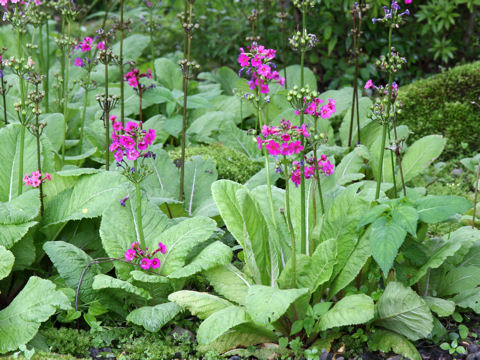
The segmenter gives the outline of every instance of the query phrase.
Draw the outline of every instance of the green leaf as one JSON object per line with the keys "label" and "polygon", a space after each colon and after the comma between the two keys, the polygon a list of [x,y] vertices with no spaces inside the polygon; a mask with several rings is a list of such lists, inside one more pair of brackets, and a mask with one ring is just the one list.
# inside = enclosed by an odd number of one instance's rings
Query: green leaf
{"label": "green leaf", "polygon": [[370,232],[369,230],[363,234],[358,241],[353,252],[343,268],[338,275],[332,284],[329,291],[328,298],[330,299],[354,280],[357,275],[361,270],[371,255],[370,241],[369,240]]}
{"label": "green leaf", "polygon": [[116,172],[103,172],[92,175],[82,176],[72,189],[68,189],[58,194],[45,205],[45,212],[42,221],[42,226],[47,227],[52,225],[64,223],[71,220],[78,220],[86,218],[100,217],[104,209],[114,202],[119,202],[125,195],[125,189],[123,185],[126,181],[125,177]]}
{"label": "green leaf", "polygon": [[419,216],[416,209],[410,206],[401,205],[393,208],[391,213],[393,222],[401,227],[406,231],[416,238],[417,227],[417,223]]}
{"label": "green leaf", "polygon": [[459,250],[463,247],[471,247],[474,243],[480,239],[480,230],[469,227],[463,227],[451,233],[446,235],[446,239],[442,245],[431,255],[426,263],[421,267],[410,281],[410,286],[416,283],[428,273],[428,269],[435,269],[442,265],[447,258],[454,255]]}
{"label": "green leaf", "polygon": [[237,203],[236,196],[236,192],[243,187],[242,185],[229,180],[218,180],[212,184],[211,188],[213,197],[218,208],[221,216],[230,233],[233,235],[242,248],[244,248],[243,235],[243,227],[241,211]]}
{"label": "green leaf", "polygon": [[431,310],[432,311],[436,313],[439,317],[444,317],[449,316],[453,314],[455,310],[455,302],[453,301],[435,297],[426,296],[423,298]]}
{"label": "green leaf", "polygon": [[419,199],[415,202],[415,206],[418,212],[420,220],[426,223],[436,223],[444,221],[457,213],[462,214],[472,207],[471,203],[467,200],[458,196],[427,196]]}
{"label": "green leaf", "polygon": [[390,331],[386,330],[377,329],[370,337],[368,344],[370,349],[374,351],[381,351],[386,353],[393,352],[411,360],[422,360],[422,358],[415,346],[407,339],[403,336]]}
{"label": "green leaf", "polygon": [[446,143],[446,139],[438,135],[431,135],[422,138],[413,143],[408,149],[402,159],[402,166],[405,183],[409,181],[419,174],[425,167],[433,162],[442,152]]}
{"label": "green leaf", "polygon": [[[0,129],[0,202],[6,202],[11,200],[17,196],[19,175],[20,140],[22,128],[21,124],[11,124]],[[36,139],[30,132],[23,128],[25,132],[25,137],[23,163],[23,170],[22,179],[24,174],[30,174],[38,168],[37,162]],[[47,162],[46,155],[52,158],[53,154],[47,153],[47,148],[45,140],[48,141],[44,136],[41,138],[42,164],[42,168],[45,173],[54,169],[48,169]],[[23,184],[22,191],[27,191],[27,187]]]}
{"label": "green leaf", "polygon": [[227,299],[241,305],[245,305],[246,301],[245,299],[249,288],[253,282],[250,278],[231,264],[228,265],[216,267],[207,271],[204,273],[207,279],[214,288],[217,293],[223,296]]}
{"label": "green leaf", "polygon": [[59,113],[48,113],[40,116],[40,121],[46,124],[44,131],[46,135],[50,141],[54,150],[58,152],[60,150],[63,143],[63,139],[65,135],[63,129],[64,118],[63,114]]}
{"label": "green leaf", "polygon": [[375,323],[380,326],[405,336],[411,340],[416,340],[427,337],[433,328],[433,318],[428,306],[422,298],[421,298],[411,289],[398,282],[389,282],[384,292],[377,303],[376,310],[377,319]]}
{"label": "green leaf", "polygon": [[168,275],[169,278],[185,278],[195,274],[212,268],[221,265],[226,265],[231,262],[233,255],[231,248],[219,241],[215,241],[200,252],[191,263],[175,271]]}
{"label": "green leaf", "polygon": [[452,269],[445,275],[440,284],[438,291],[438,295],[444,297],[450,295],[458,294],[476,287],[476,286],[480,285],[480,272],[478,267],[474,266],[460,266]]}
{"label": "green leaf", "polygon": [[189,310],[191,314],[201,319],[205,319],[216,312],[233,305],[233,304],[228,301],[217,296],[201,292],[183,290],[170,294],[168,297],[169,300]]}
{"label": "green leaf", "polygon": [[[137,231],[138,223],[135,219],[136,215],[135,199],[131,197],[126,203],[126,207],[122,207],[119,201],[111,204],[111,206],[106,208],[103,214],[100,227],[100,233],[103,247],[108,255],[113,258],[123,258],[126,250],[129,249],[132,243],[139,240]],[[170,226],[171,222],[161,210],[146,199],[142,199],[142,221],[145,239],[147,246],[151,249],[157,248],[160,234]],[[119,262],[114,262],[119,277],[125,280],[128,278],[133,266]]]}
{"label": "green leaf", "polygon": [[131,322],[137,325],[143,326],[147,330],[151,332],[157,332],[164,326],[174,318],[183,308],[172,302],[168,302],[170,303],[165,303],[154,306],[148,306],[142,307],[132,311],[127,317],[126,320]]}
{"label": "green leaf", "polygon": [[180,68],[177,64],[169,59],[165,58],[160,58],[155,60],[155,64],[154,64],[157,74],[157,78],[160,84],[171,90],[175,89],[182,90],[183,78]]}
{"label": "green leaf", "polygon": [[212,217],[218,215],[218,211],[212,198],[211,187],[213,183],[217,180],[218,175],[215,164],[212,159],[205,159],[201,156],[193,156],[185,162],[185,208],[189,215],[200,215],[208,217]]}
{"label": "green leaf", "polygon": [[333,328],[350,325],[363,324],[374,318],[374,305],[373,301],[369,296],[362,294],[357,294],[355,295],[350,295],[345,297],[335,304],[334,307],[324,314],[320,319],[315,326],[315,331],[322,331]]}
{"label": "green leaf", "polygon": [[210,316],[200,324],[197,334],[197,340],[200,345],[209,344],[234,327],[238,325],[246,323],[249,321],[243,308],[235,306],[231,306],[216,312]]}
{"label": "green leaf", "polygon": [[[92,287],[94,290],[113,289],[117,292],[117,290],[121,290],[126,293],[136,295],[143,298],[147,299],[151,299],[151,296],[148,291],[137,287],[126,281],[121,280],[104,274],[97,274],[93,280]],[[128,294],[124,296],[129,296]]]}
{"label": "green leaf", "polygon": [[267,325],[279,319],[298,298],[308,293],[308,289],[289,289],[285,290],[261,285],[254,285],[249,288],[246,300],[246,309],[253,321],[260,324]]}
{"label": "green leaf", "polygon": [[[216,229],[216,222],[210,218],[200,217],[194,217],[183,221],[163,231],[158,237],[156,243],[161,242],[166,245],[166,254],[157,253],[162,263],[160,270],[163,275],[168,275],[180,269],[185,265],[186,257],[195,246],[207,241]],[[156,245],[150,248],[158,247],[158,243]]]}
{"label": "green leaf", "polygon": [[0,203],[0,245],[4,246],[8,249],[12,248],[15,244],[25,236],[30,228],[37,224],[35,220],[40,211],[40,207],[39,192],[36,190],[30,190],[8,202],[4,203]]}
{"label": "green leaf", "polygon": [[20,346],[25,344],[31,340],[38,331],[41,323],[47,321],[59,308],[65,310],[70,309],[70,302],[65,294],[55,289],[55,284],[48,280],[41,279],[35,276],[31,276],[26,285],[13,301],[5,308],[0,313],[0,353],[4,353],[15,350]]}
{"label": "green leaf", "polygon": [[[297,254],[296,285],[301,288],[308,288],[312,293],[316,291],[319,286],[330,280],[336,261],[336,244],[334,240],[330,239],[319,244],[315,250],[311,257],[301,254]],[[283,288],[288,288],[292,287],[292,260],[290,258],[281,274],[279,281],[279,285]]]}
{"label": "green leaf", "polygon": [[[42,246],[62,278],[64,279],[66,284],[72,289],[76,289],[79,283],[83,271],[92,260],[93,259],[82,250],[72,244],[61,241],[50,242],[47,242]],[[93,290],[92,285],[94,276],[101,272],[97,264],[92,264],[86,272],[85,272],[80,290],[80,298],[85,302],[92,302],[97,296]]]}
{"label": "green leaf", "polygon": [[213,141],[212,135],[218,131],[227,122],[235,123],[235,116],[233,113],[225,111],[212,111],[208,112],[194,120],[189,127],[187,131],[187,136],[193,138],[197,139],[201,139],[205,141]]}
{"label": "green leaf", "polygon": [[12,269],[15,259],[14,255],[4,247],[0,245],[0,280],[3,279],[9,275]]}
{"label": "green leaf", "polygon": [[[301,69],[300,65],[291,65],[286,68],[288,82],[290,90],[295,85],[300,86],[301,84],[300,79]],[[304,70],[304,84],[310,86],[311,91],[317,90],[317,83],[315,74],[310,69],[305,67]],[[283,75],[283,70],[282,73]]]}
{"label": "green leaf", "polygon": [[365,215],[363,215],[358,224],[358,228],[369,224],[372,223],[388,210],[390,209],[390,206],[386,204],[379,204],[370,209]]}
{"label": "green leaf", "polygon": [[[467,338],[469,334],[469,330],[468,327],[463,324],[460,324],[458,328],[460,337],[463,339],[465,339]],[[458,353],[458,349],[457,347],[457,351]]]}
{"label": "green leaf", "polygon": [[480,314],[480,287],[470,289],[456,295],[453,300],[459,307],[472,309],[475,313]]}
{"label": "green leaf", "polygon": [[[124,61],[133,61],[137,60],[141,56],[143,52],[147,47],[149,43],[149,37],[145,35],[139,34],[134,34],[123,39],[123,55]],[[120,55],[120,42],[117,42],[112,49],[114,54],[118,56]]]}
{"label": "green leaf", "polygon": [[386,276],[391,268],[396,257],[399,249],[405,239],[407,232],[396,223],[391,220],[388,220],[385,216],[376,220],[372,225],[370,236],[370,244],[372,256],[381,268]]}

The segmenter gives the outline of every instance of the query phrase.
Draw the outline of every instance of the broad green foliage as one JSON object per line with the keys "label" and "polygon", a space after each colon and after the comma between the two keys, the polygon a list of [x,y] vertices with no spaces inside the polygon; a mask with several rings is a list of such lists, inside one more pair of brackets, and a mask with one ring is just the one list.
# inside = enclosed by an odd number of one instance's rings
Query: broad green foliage
{"label": "broad green foliage", "polygon": [[433,328],[433,318],[429,308],[425,301],[420,297],[411,289],[398,282],[389,282],[384,292],[380,298],[376,306],[376,324],[382,327],[402,335],[411,340],[417,340],[428,336]]}
{"label": "broad green foliage", "polygon": [[197,337],[199,345],[209,344],[231,329],[238,325],[248,323],[249,321],[247,314],[243,308],[236,306],[230,306],[218,311],[208,317],[200,326],[198,330]]}
{"label": "broad green foliage", "polygon": [[423,298],[431,310],[432,311],[436,313],[439,317],[444,317],[449,316],[453,314],[455,310],[455,302],[448,300],[443,299],[438,297],[433,297],[427,296]]}
{"label": "broad green foliage", "polygon": [[46,321],[59,309],[68,310],[70,307],[70,302],[64,293],[55,289],[55,285],[51,281],[32,276],[17,297],[4,309],[0,313],[0,353],[16,350],[20,346],[25,344],[33,338],[37,332],[41,323]]}
{"label": "broad green foliage", "polygon": [[193,291],[184,290],[169,294],[168,300],[188,309],[191,313],[201,319],[205,319],[214,313],[218,311],[233,305],[233,304],[228,301],[217,296],[206,293],[201,293]]}
{"label": "broad green foliage", "polygon": [[0,245],[0,280],[3,279],[9,275],[14,263],[15,259],[14,255],[8,250],[4,247]]}
{"label": "broad green foliage", "polygon": [[333,328],[349,325],[353,325],[366,323],[374,318],[374,305],[373,301],[369,296],[362,294],[355,295],[350,295],[345,297],[333,306],[334,307],[324,314],[314,328],[321,331]]}
{"label": "broad green foliage", "polygon": [[161,304],[154,306],[148,306],[142,307],[133,311],[128,315],[126,319],[131,322],[138,325],[143,326],[147,330],[153,332],[157,332],[166,324],[170,321],[181,311],[181,307],[174,303],[170,302],[168,303]]}
{"label": "broad green foliage", "polygon": [[250,277],[243,273],[234,266],[230,264],[231,265],[217,267],[205,272],[206,278],[214,288],[216,292],[223,296],[227,299],[241,305],[247,304],[245,299],[248,292],[248,288],[253,284],[253,280]]}
{"label": "broad green foliage", "polygon": [[92,287],[94,290],[111,289],[122,292],[127,296],[135,295],[144,298],[148,300],[151,299],[151,295],[145,290],[141,288],[136,287],[129,282],[125,281],[103,274],[97,274],[93,279]]}
{"label": "broad green foliage", "polygon": [[466,199],[456,196],[427,196],[416,201],[416,208],[417,208],[420,220],[427,223],[435,223],[447,220],[449,217],[458,213],[462,214],[472,207],[471,203]]}
{"label": "broad green foliage", "polygon": [[[92,258],[79,248],[69,243],[62,241],[56,241],[54,242],[48,242],[43,245],[43,248],[54,265],[60,276],[64,279],[66,284],[72,289],[76,289],[79,283],[83,271],[92,260]],[[96,295],[92,288],[94,276],[101,272],[97,264],[92,264],[86,273],[85,273],[79,295],[82,300],[86,302],[92,302],[96,297]]]}
{"label": "broad green foliage", "polygon": [[254,322],[265,325],[267,325],[279,319],[298,298],[308,293],[308,288],[298,289],[291,289],[283,290],[261,285],[253,285],[248,289],[248,293],[246,299],[246,309],[248,314]]}
{"label": "broad green foliage", "polygon": [[30,190],[8,202],[0,203],[0,245],[10,249],[27,234],[28,230],[38,223],[36,220],[40,210],[39,192],[36,190]]}
{"label": "broad green foliage", "polygon": [[414,360],[421,360],[422,358],[416,348],[408,339],[403,336],[393,332],[386,330],[377,329],[371,336],[369,340],[368,344],[371,349],[375,351],[382,351],[386,353],[392,351],[397,354],[401,355],[409,359]]}

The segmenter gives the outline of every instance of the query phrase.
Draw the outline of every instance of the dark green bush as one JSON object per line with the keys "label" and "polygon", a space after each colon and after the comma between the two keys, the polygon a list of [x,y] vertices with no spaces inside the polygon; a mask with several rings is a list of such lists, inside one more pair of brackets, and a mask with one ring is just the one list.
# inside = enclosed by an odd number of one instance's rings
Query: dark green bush
{"label": "dark green bush", "polygon": [[441,158],[448,159],[471,154],[478,151],[480,143],[480,109],[471,103],[480,97],[480,61],[470,64],[459,66],[429,78],[416,81],[409,85],[401,87],[399,93],[399,99],[404,105],[402,113],[399,117],[399,123],[408,125],[414,139],[431,134],[443,134],[447,139],[447,146]]}
{"label": "dark green bush", "polygon": [[[248,180],[262,168],[262,164],[252,161],[245,155],[233,149],[224,146],[220,144],[210,144],[212,145],[190,147],[186,149],[186,155],[187,159],[192,156],[199,155],[212,160],[216,165],[219,179],[228,179],[243,184]],[[174,160],[180,158],[182,149],[178,148],[169,152],[170,157]]]}

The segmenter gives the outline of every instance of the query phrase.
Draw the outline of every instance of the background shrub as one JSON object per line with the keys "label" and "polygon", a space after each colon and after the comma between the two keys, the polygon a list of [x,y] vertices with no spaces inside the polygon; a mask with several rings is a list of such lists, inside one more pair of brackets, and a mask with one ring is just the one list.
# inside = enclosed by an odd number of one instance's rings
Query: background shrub
{"label": "background shrub", "polygon": [[470,102],[480,99],[480,62],[459,66],[429,78],[416,81],[409,85],[401,87],[399,93],[399,100],[403,102],[404,106],[399,118],[399,123],[408,125],[414,139],[431,134],[438,133],[443,135],[448,139],[446,148],[442,156],[445,160],[478,152],[480,144],[480,109]]}

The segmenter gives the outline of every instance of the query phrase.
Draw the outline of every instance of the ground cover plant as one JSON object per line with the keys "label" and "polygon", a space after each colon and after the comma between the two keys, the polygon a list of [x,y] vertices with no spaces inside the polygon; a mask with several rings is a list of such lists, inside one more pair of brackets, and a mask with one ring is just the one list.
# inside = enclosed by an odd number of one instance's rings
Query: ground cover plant
{"label": "ground cover plant", "polygon": [[[451,108],[468,106],[469,122],[480,112],[480,89],[474,72],[477,62],[400,88],[399,82],[409,77],[410,58],[403,55],[404,27],[412,28],[413,17],[430,24],[427,7],[408,0],[346,3],[342,16],[349,16],[346,46],[352,54],[353,74],[338,74],[340,80],[331,82],[317,70],[318,47],[335,47],[339,38],[311,31],[316,16],[337,5],[312,0],[237,2],[225,5],[224,10],[242,12],[248,20],[244,38],[233,37],[229,40],[236,49],[235,62],[225,48],[223,66],[211,70],[213,59],[194,57],[212,51],[205,30],[214,28],[219,3],[208,5],[192,0],[155,2],[126,0],[103,2],[0,0],[2,11],[0,71],[0,354],[17,358],[37,358],[59,356],[130,359],[217,358],[301,359],[356,358],[372,353],[384,358],[394,353],[409,359],[478,357],[480,282],[480,214],[479,195],[480,159],[473,134],[462,145],[439,134],[458,136],[455,124],[445,130],[426,119],[433,106],[423,95],[446,106],[434,108],[436,119],[450,116]],[[476,14],[477,2],[445,1],[445,27],[455,40],[455,9],[465,5]],[[455,52],[435,43],[432,52],[446,63]],[[158,42],[176,35],[176,49],[165,50]],[[472,43],[477,16],[466,34]],[[423,124],[413,123],[407,115],[420,114]],[[476,81],[455,87],[463,75]],[[268,16],[278,9],[278,24]],[[373,64],[364,65],[366,51]],[[272,28],[280,35],[274,42]]]}

